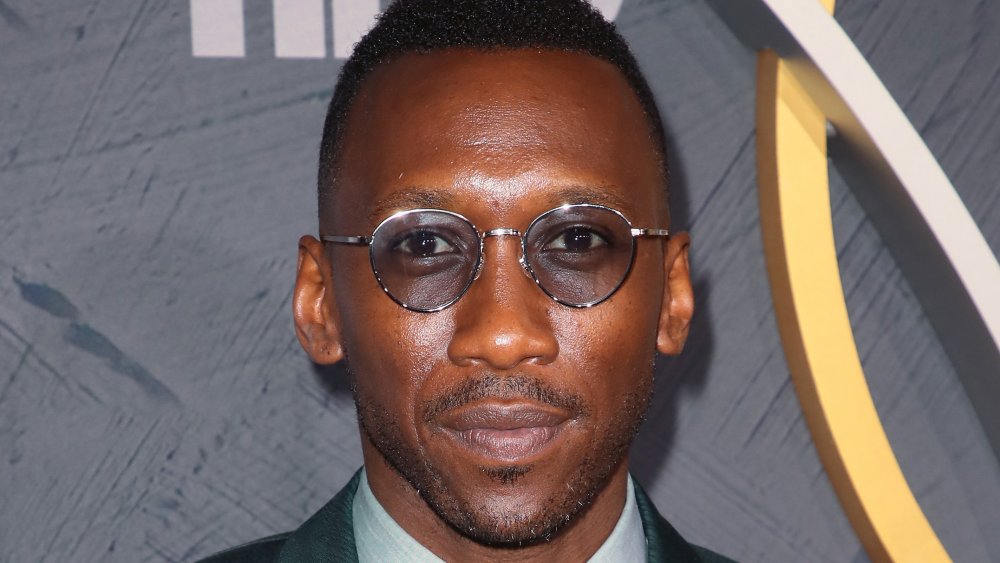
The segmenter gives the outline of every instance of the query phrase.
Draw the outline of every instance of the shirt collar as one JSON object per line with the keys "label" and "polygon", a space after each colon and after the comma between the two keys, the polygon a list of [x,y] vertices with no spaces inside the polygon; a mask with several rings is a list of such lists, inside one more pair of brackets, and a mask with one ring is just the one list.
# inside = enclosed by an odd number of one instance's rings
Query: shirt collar
{"label": "shirt collar", "polygon": [[[374,495],[362,470],[360,483],[352,505],[354,534],[360,563],[373,563],[383,561],[436,562],[442,561],[407,533],[385,510]],[[647,547],[640,514],[635,499],[635,491],[631,476],[627,480],[626,502],[617,523],[609,536],[589,561],[598,563],[628,561],[642,561],[646,559]]]}
{"label": "shirt collar", "polygon": [[595,554],[588,560],[592,563],[635,561],[645,561],[647,554],[647,546],[641,518],[635,498],[635,490],[631,475],[629,475],[627,481],[626,501],[618,521],[609,536]]}
{"label": "shirt collar", "polygon": [[359,563],[377,563],[387,561],[412,562],[435,562],[442,561],[405,531],[385,510],[374,495],[369,485],[366,474],[363,468],[361,478],[353,503],[353,526]]}

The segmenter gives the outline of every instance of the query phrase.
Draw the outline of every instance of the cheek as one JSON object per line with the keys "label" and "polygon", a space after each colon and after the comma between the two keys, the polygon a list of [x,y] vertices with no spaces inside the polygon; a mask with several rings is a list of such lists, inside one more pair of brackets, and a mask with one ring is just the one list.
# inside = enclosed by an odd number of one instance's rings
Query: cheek
{"label": "cheek", "polygon": [[358,391],[365,397],[384,408],[392,408],[394,412],[408,413],[413,409],[414,398],[420,394],[436,363],[445,356],[450,336],[453,330],[452,316],[442,312],[431,314],[415,313],[404,309],[393,301],[377,286],[359,291],[347,291],[346,283],[337,296],[339,307],[343,342]]}
{"label": "cheek", "polygon": [[578,377],[579,384],[586,387],[592,397],[619,396],[645,384],[644,380],[651,376],[655,349],[656,316],[648,315],[648,308],[625,307],[621,303],[609,302],[592,309],[559,311],[554,317],[566,317],[555,319],[554,327],[567,327],[557,335],[560,341],[560,358]]}
{"label": "cheek", "polygon": [[655,279],[637,279],[633,275],[625,285],[608,301],[590,309],[573,309],[562,307],[552,310],[550,317],[560,343],[560,358],[578,377],[578,385],[584,386],[591,397],[621,397],[650,386],[656,350],[656,332],[659,319],[659,295]]}
{"label": "cheek", "polygon": [[404,311],[399,325],[400,331],[398,338],[401,344],[411,350],[415,361],[426,366],[447,356],[447,350],[454,331],[455,324],[453,316],[450,311],[442,311],[434,313],[413,313]]}
{"label": "cheek", "polygon": [[651,276],[643,276],[641,272],[634,271],[622,287],[608,300],[592,308],[576,309],[561,306],[551,309],[549,315],[560,342],[560,350],[571,351],[574,356],[599,361],[601,356],[608,356],[629,362],[637,357],[650,358],[655,351],[656,333],[659,320],[662,286],[659,280]]}

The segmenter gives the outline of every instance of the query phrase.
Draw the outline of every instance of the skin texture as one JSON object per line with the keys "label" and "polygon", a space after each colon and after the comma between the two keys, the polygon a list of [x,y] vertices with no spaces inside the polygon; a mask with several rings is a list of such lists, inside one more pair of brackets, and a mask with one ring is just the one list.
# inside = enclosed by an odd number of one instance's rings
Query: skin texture
{"label": "skin texture", "polygon": [[[369,482],[380,503],[406,531],[444,560],[586,560],[610,534],[624,506],[628,448],[649,401],[655,353],[676,354],[683,348],[694,306],[688,264],[688,235],[679,232],[668,240],[640,239],[630,277],[608,301],[589,309],[571,309],[549,299],[520,268],[517,237],[487,238],[481,274],[461,300],[436,314],[405,311],[384,294],[372,274],[365,248],[322,244],[309,235],[300,240],[294,310],[298,339],[315,362],[328,365],[349,357]],[[321,233],[367,235],[391,212],[418,207],[435,207],[462,213],[482,231],[502,227],[524,229],[538,214],[564,203],[599,203],[618,209],[637,227],[669,227],[662,171],[640,104],[616,68],[596,58],[577,53],[527,50],[482,52],[455,50],[403,57],[377,68],[363,86],[350,115],[337,182],[336,205],[321,213]],[[454,426],[463,413],[525,411],[547,420],[539,447],[506,456],[471,443]]]}

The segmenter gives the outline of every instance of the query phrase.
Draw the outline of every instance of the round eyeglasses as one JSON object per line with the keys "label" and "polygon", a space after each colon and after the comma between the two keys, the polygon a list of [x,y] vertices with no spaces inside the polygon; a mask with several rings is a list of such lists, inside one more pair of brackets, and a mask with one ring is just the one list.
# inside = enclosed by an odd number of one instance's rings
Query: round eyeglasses
{"label": "round eyeglasses", "polygon": [[370,237],[333,235],[320,236],[323,242],[368,246],[371,265],[378,283],[395,302],[407,309],[420,312],[435,312],[450,306],[460,299],[478,276],[482,266],[484,241],[487,237],[518,236],[521,242],[520,265],[544,292],[557,302],[572,307],[590,307],[607,299],[619,289],[631,269],[635,253],[635,238],[644,236],[669,237],[666,229],[636,228],[617,210],[596,204],[571,204],[546,211],[533,220],[523,234],[513,228],[497,228],[481,233],[468,219],[454,212],[436,209],[414,209],[395,213],[380,223]]}

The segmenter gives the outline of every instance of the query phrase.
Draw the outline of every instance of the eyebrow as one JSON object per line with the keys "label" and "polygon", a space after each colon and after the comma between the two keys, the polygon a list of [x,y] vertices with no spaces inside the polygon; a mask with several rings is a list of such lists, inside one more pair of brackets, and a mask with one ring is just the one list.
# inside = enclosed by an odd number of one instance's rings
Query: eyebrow
{"label": "eyebrow", "polygon": [[449,210],[455,200],[452,196],[440,189],[436,189],[420,187],[409,187],[391,194],[377,202],[368,217],[369,222],[378,223],[397,211],[422,208]]}
{"label": "eyebrow", "polygon": [[[377,202],[368,216],[369,223],[377,223],[399,211],[422,208],[454,211],[455,198],[443,188],[409,187],[390,194]],[[595,204],[613,208],[623,212],[634,211],[634,203],[620,196],[609,186],[568,185],[554,188],[549,197],[549,205],[554,208],[564,204]]]}
{"label": "eyebrow", "polygon": [[622,211],[632,211],[636,204],[617,195],[611,186],[594,186],[572,185],[555,189],[552,195],[552,206],[564,204],[595,204],[613,208]]}

